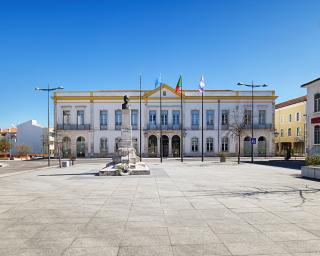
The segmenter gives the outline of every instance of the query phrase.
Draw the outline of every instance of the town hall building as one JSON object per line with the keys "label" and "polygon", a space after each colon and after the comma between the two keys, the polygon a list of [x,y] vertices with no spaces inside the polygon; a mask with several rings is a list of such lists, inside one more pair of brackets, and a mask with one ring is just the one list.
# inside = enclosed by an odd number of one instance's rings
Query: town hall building
{"label": "town hall building", "polygon": [[[163,157],[179,157],[181,152],[181,134],[183,135],[183,156],[201,156],[201,131],[202,127],[201,94],[198,90],[182,90],[182,96],[166,83],[161,86],[151,90],[134,90],[110,90],[71,92],[60,91],[53,94],[56,140],[61,143],[62,157],[111,157],[119,146],[122,119],[121,112],[121,105],[123,101],[123,96],[127,95],[130,101],[133,144],[139,155],[140,121],[140,110],[141,114],[142,147],[141,152],[144,157],[160,157],[160,128],[162,128],[162,147]],[[275,151],[274,144],[274,117],[276,96],[274,91],[254,91],[254,106],[252,110],[252,98],[251,91],[217,90],[205,90],[203,98],[204,105],[203,118],[203,132],[204,156],[216,156],[222,152],[228,155],[236,155],[238,148],[238,139],[232,133],[233,124],[240,118],[245,122],[244,130],[241,140],[241,154],[245,156],[251,156],[251,114],[253,110],[253,124],[255,141],[254,150],[254,156],[273,156]],[[181,132],[181,120],[183,120],[182,133]],[[161,101],[161,118],[160,115],[160,97]],[[181,97],[182,99],[182,113],[181,110]]]}

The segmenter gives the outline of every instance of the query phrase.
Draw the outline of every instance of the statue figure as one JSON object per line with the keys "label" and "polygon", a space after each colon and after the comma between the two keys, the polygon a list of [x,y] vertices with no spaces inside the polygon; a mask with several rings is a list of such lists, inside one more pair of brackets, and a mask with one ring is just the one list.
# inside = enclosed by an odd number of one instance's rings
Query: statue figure
{"label": "statue figure", "polygon": [[122,105],[122,109],[129,109],[129,99],[126,94],[123,98],[124,102]]}

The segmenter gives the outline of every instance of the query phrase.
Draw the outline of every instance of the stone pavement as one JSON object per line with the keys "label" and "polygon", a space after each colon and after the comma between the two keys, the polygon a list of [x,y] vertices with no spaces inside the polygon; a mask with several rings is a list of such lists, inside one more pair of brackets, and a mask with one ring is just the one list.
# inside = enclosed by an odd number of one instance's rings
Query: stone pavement
{"label": "stone pavement", "polygon": [[39,255],[88,256],[92,255],[121,256],[130,255],[134,256],[171,255],[179,256],[220,255],[293,255],[297,256],[320,255],[320,182],[300,179],[296,170],[258,165],[229,163],[223,164],[208,162],[204,163],[193,161],[181,163],[177,161],[166,161],[162,164],[154,161],[149,163],[152,172],[150,176],[106,177],[94,175],[103,164],[88,163],[62,169],[46,169],[0,178],[0,255],[12,256],[29,255],[35,256]]}

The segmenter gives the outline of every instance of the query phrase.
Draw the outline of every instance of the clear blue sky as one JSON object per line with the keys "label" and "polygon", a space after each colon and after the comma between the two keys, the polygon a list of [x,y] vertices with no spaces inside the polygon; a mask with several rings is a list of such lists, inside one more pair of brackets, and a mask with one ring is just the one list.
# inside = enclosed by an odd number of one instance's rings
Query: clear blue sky
{"label": "clear blue sky", "polygon": [[58,1],[28,1],[0,1],[0,91],[1,97],[0,128],[31,119],[36,119],[46,125],[46,94],[33,91],[35,87],[54,85],[63,85],[66,90],[131,89],[138,88],[138,74],[143,74],[143,88],[153,88],[156,77],[162,72],[163,81],[171,85],[176,83],[181,72],[184,86],[189,89],[197,88],[201,74],[204,74],[208,89],[238,89],[235,84],[240,81],[272,84],[269,89],[274,89],[279,97],[278,102],[305,94],[305,90],[298,86],[320,76],[320,1],[270,0],[237,0],[205,1],[175,0],[87,1],[74,0]]}

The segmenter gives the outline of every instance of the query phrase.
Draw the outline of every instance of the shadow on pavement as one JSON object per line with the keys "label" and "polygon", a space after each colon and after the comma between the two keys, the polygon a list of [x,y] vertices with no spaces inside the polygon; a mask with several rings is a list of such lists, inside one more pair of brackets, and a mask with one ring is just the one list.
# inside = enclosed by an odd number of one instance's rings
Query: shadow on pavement
{"label": "shadow on pavement", "polygon": [[57,174],[39,175],[37,176],[76,176],[87,175],[98,176],[98,173],[96,172],[87,172],[83,173],[69,173]]}
{"label": "shadow on pavement", "polygon": [[[304,160],[272,160],[258,161],[260,160],[256,161],[255,160],[254,164],[264,165],[269,166],[287,168],[292,169],[299,170],[302,168],[300,167],[305,165],[305,164]],[[250,163],[250,161],[243,161],[246,163]]]}

